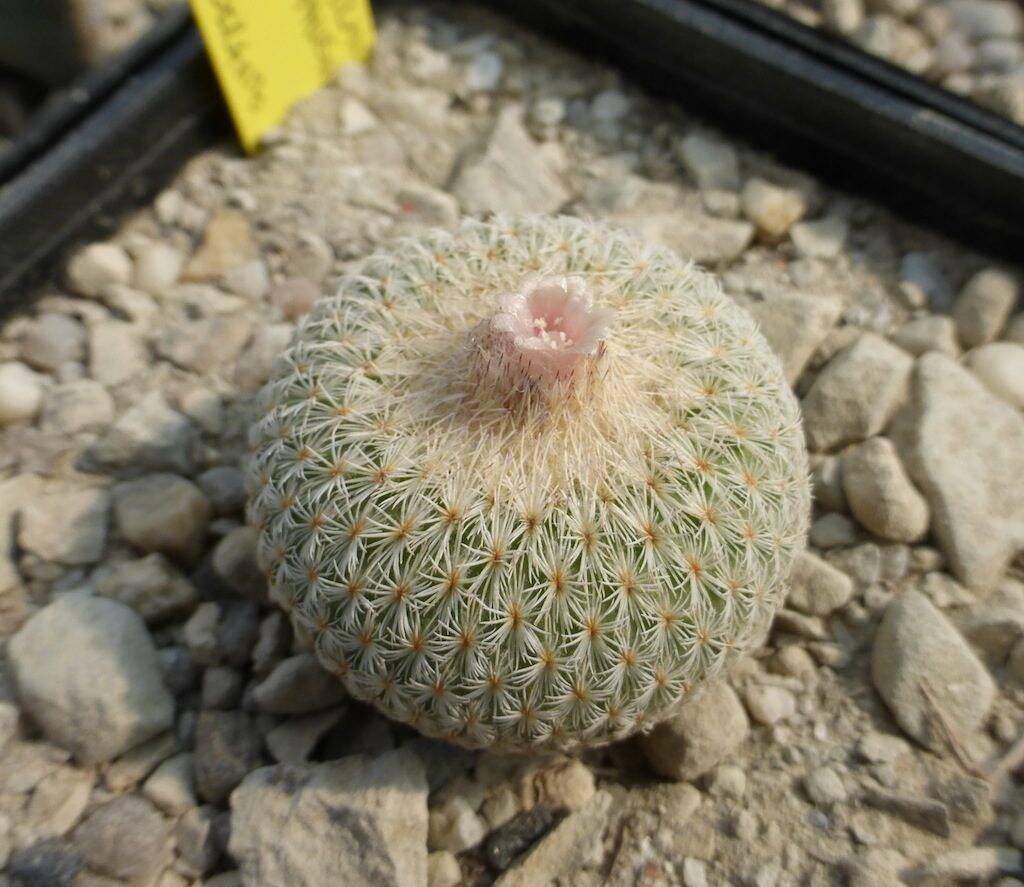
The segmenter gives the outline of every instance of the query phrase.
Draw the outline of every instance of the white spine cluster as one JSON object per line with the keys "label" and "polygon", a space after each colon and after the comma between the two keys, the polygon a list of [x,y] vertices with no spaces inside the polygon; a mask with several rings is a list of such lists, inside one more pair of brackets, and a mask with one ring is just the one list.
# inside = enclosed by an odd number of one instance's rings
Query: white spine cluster
{"label": "white spine cluster", "polygon": [[[275,599],[315,638],[317,654],[353,694],[428,734],[473,746],[569,747],[618,739],[664,716],[765,631],[780,600],[791,558],[803,543],[809,506],[806,458],[796,402],[773,355],[748,315],[723,295],[713,278],[622,232],[568,218],[466,222],[459,231],[402,241],[388,254],[371,257],[343,280],[338,295],[321,301],[302,325],[265,391],[266,414],[253,429],[250,520],[261,529],[260,556]],[[571,336],[528,318],[523,332],[508,308],[529,280],[563,280],[573,308],[601,314],[566,320]],[[580,351],[580,363],[538,365],[536,352],[513,360],[500,347]]]}

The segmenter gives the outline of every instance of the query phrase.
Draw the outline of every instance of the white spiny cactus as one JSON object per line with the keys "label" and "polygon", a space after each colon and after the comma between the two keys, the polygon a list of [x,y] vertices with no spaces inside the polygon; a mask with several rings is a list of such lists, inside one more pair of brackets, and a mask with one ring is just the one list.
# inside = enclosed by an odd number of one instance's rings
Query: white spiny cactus
{"label": "white spiny cactus", "polygon": [[260,554],[274,598],[313,636],[322,665],[339,675],[352,695],[427,733],[471,746],[566,747],[614,740],[657,721],[763,634],[781,597],[791,559],[803,544],[809,506],[806,458],[797,405],[778,363],[748,315],[724,295],[712,277],[622,232],[567,217],[468,222],[456,233],[435,232],[365,260],[302,324],[265,391],[266,414],[253,430],[250,519],[261,531]]}

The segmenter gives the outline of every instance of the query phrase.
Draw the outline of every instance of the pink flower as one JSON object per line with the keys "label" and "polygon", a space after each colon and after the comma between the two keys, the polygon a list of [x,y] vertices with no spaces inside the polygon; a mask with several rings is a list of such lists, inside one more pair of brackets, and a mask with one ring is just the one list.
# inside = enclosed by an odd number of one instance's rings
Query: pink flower
{"label": "pink flower", "polygon": [[519,291],[500,297],[499,312],[491,320],[491,331],[503,337],[508,359],[519,364],[524,374],[533,382],[549,382],[559,379],[568,379],[577,365],[586,358],[596,354],[607,332],[613,314],[608,310],[594,307],[593,298],[583,279],[579,277],[530,277]]}

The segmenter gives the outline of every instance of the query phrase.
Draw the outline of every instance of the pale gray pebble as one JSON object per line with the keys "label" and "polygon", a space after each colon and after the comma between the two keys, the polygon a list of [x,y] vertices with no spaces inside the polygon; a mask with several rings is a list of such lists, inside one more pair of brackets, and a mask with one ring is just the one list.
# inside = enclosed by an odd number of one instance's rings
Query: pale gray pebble
{"label": "pale gray pebble", "polygon": [[809,533],[809,541],[815,548],[826,549],[851,546],[858,541],[858,531],[856,525],[848,516],[832,512],[824,515],[813,521]]}
{"label": "pale gray pebble", "polygon": [[846,499],[853,514],[865,529],[879,537],[898,542],[915,542],[922,538],[928,530],[930,516],[928,503],[912,483],[893,443],[886,437],[875,437],[847,449],[842,456],[842,475]]}
{"label": "pale gray pebble", "polygon": [[71,436],[84,431],[96,431],[110,424],[115,414],[115,406],[113,398],[103,385],[90,379],[80,379],[55,385],[47,394],[39,423],[44,430]]}
{"label": "pale gray pebble", "polygon": [[266,615],[260,623],[257,641],[253,648],[251,657],[253,674],[257,677],[264,677],[286,656],[291,645],[291,629],[286,616],[281,612],[275,610]]}
{"label": "pale gray pebble", "polygon": [[223,602],[220,611],[220,618],[217,628],[216,641],[218,660],[240,668],[248,662],[259,635],[259,612],[256,603],[251,601],[230,600]]}
{"label": "pale gray pebble", "polygon": [[187,811],[178,821],[175,828],[175,834],[179,865],[186,876],[193,878],[203,877],[215,867],[221,858],[226,842],[229,825],[229,814],[222,813],[210,806],[200,806]]}
{"label": "pale gray pebble", "polygon": [[173,701],[163,684],[157,653],[141,619],[133,611],[114,601],[68,593],[34,614],[11,640],[7,651],[19,700],[50,740],[70,750],[81,764],[105,762],[168,728],[173,720]]}
{"label": "pale gray pebble", "polygon": [[108,387],[118,386],[142,374],[149,366],[149,350],[142,338],[142,331],[135,325],[121,320],[111,320],[91,325],[89,331],[89,374],[95,380]]}
{"label": "pale gray pebble", "polygon": [[215,709],[226,710],[236,707],[241,700],[244,683],[244,678],[241,672],[236,669],[226,666],[210,666],[204,671],[201,684],[200,704],[203,709]]}
{"label": "pale gray pebble", "polygon": [[676,780],[690,780],[702,775],[720,763],[743,742],[749,731],[747,716],[734,691],[723,682],[710,687],[690,704],[682,708],[677,715],[659,724],[649,733],[640,737],[640,745],[650,765],[659,775]]}
{"label": "pale gray pebble", "polygon": [[171,619],[189,614],[197,602],[198,593],[194,586],[160,553],[152,553],[142,558],[122,562],[109,567],[101,568],[94,577],[94,586],[97,594],[117,600],[133,609],[150,625],[158,625]]}
{"label": "pale gray pebble", "polygon": [[124,539],[141,551],[163,553],[183,563],[192,563],[199,557],[211,512],[209,502],[195,484],[175,474],[162,473],[150,475],[116,485],[114,489],[114,511],[119,532]]}
{"label": "pale gray pebble", "polygon": [[43,401],[44,389],[42,378],[36,373],[20,362],[0,362],[0,427],[7,424],[32,419],[38,412]]}
{"label": "pale gray pebble", "polygon": [[263,601],[267,600],[267,580],[264,571],[260,568],[257,557],[259,534],[254,528],[244,526],[232,529],[219,541],[212,554],[212,567],[218,578],[235,593],[252,600]]}
{"label": "pale gray pebble", "polygon": [[133,263],[126,251],[119,245],[112,243],[96,243],[85,247],[73,256],[67,266],[68,283],[71,289],[81,295],[94,298],[102,296],[108,288],[114,285],[126,285],[131,282],[133,271]]}
{"label": "pale gray pebble", "polygon": [[75,830],[72,836],[72,846],[81,853],[89,867],[102,874],[118,878],[140,881],[153,876],[167,859],[166,841],[172,826],[149,801],[135,795],[124,795],[96,808]]}
{"label": "pale gray pebble", "polygon": [[119,417],[105,434],[86,451],[84,462],[101,470],[137,475],[153,471],[173,471],[189,474],[195,466],[196,429],[187,418],[169,407],[159,392],[152,392]]}
{"label": "pale gray pebble", "polygon": [[142,785],[142,794],[169,816],[177,816],[197,806],[194,784],[193,754],[183,751],[161,763]]}
{"label": "pale gray pebble", "polygon": [[804,786],[808,796],[812,802],[818,805],[827,807],[844,802],[847,798],[847,790],[840,776],[833,767],[823,766],[814,769],[805,777]]}
{"label": "pale gray pebble", "polygon": [[66,363],[81,361],[85,353],[86,333],[80,322],[67,315],[48,312],[42,314],[27,327],[21,342],[21,359],[36,369],[49,372],[55,371]]}
{"label": "pale gray pebble", "polygon": [[211,711],[201,711],[196,722],[194,761],[197,791],[202,800],[221,806],[247,774],[261,765],[263,740],[251,715],[240,711]]}
{"label": "pale gray pebble", "polygon": [[337,677],[324,671],[313,655],[302,653],[283,660],[270,673],[254,690],[254,701],[261,710],[273,714],[302,714],[316,711],[335,705],[345,699],[347,695],[342,684]]}
{"label": "pale gray pebble", "polygon": [[22,507],[18,535],[19,546],[45,561],[53,561],[71,565],[96,563],[101,557],[106,546],[112,495],[104,488],[78,488],[65,484],[49,488]]}
{"label": "pale gray pebble", "polygon": [[166,242],[156,241],[145,243],[133,250],[134,260],[134,275],[133,284],[137,289],[154,296],[161,296],[167,288],[177,282],[184,264],[184,257],[180,251]]}
{"label": "pale gray pebble", "polygon": [[213,601],[201,602],[183,627],[182,639],[193,661],[201,665],[208,665],[216,663],[219,655],[217,640],[217,631],[221,616],[221,605]]}
{"label": "pale gray pebble", "polygon": [[173,695],[179,696],[191,690],[195,683],[198,672],[188,648],[184,646],[171,646],[162,648],[158,651],[163,678],[165,684]]}
{"label": "pale gray pebble", "polygon": [[1020,285],[1013,275],[998,269],[985,269],[972,276],[961,291],[954,306],[953,314],[960,340],[965,347],[974,347],[997,339],[1018,300]]}
{"label": "pale gray pebble", "polygon": [[246,476],[244,471],[231,465],[218,465],[206,470],[195,479],[199,487],[210,501],[215,515],[240,514],[246,505]]}

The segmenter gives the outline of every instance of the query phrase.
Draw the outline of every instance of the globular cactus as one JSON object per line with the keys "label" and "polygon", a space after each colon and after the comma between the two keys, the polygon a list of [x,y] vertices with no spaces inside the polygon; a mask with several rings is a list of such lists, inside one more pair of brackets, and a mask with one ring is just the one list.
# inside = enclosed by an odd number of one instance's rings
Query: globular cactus
{"label": "globular cactus", "polygon": [[572,748],[621,738],[667,715],[737,653],[760,640],[779,601],[792,557],[803,544],[809,507],[806,457],[797,405],[779,365],[750,317],[722,293],[714,278],[620,231],[566,217],[467,222],[455,233],[434,232],[366,260],[342,279],[337,296],[321,300],[301,326],[264,392],[267,413],[254,427],[249,518],[261,531],[260,555],[274,598],[314,639],[319,660],[357,697],[426,733],[470,746]]}

